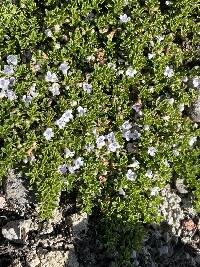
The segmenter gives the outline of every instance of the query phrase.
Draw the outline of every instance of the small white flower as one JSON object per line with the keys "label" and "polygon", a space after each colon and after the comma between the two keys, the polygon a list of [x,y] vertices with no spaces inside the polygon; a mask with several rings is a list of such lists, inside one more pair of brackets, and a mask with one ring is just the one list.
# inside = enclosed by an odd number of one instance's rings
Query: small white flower
{"label": "small white flower", "polygon": [[158,188],[160,187],[155,187],[151,189],[151,191],[150,195],[153,196],[154,196],[158,194],[160,189]]}
{"label": "small white flower", "polygon": [[12,65],[16,66],[18,62],[17,60],[17,56],[13,55],[8,55],[7,58],[7,63]]}
{"label": "small white flower", "polygon": [[57,50],[60,49],[61,46],[60,43],[56,43],[55,46],[56,51]]}
{"label": "small white flower", "polygon": [[178,150],[174,149],[173,152],[174,156],[179,156],[180,154]]}
{"label": "small white flower", "polygon": [[165,1],[166,5],[171,5],[173,3],[170,1],[166,1],[166,3]]}
{"label": "small white flower", "polygon": [[155,147],[149,147],[148,150],[148,154],[151,156],[155,156],[155,154],[157,150]]}
{"label": "small white flower", "polygon": [[114,143],[110,143],[108,146],[108,150],[112,152],[116,152],[116,150],[120,147],[118,143],[119,142],[112,142]]}
{"label": "small white flower", "polygon": [[171,78],[174,74],[173,68],[168,66],[167,66],[164,72],[164,75],[169,78]]}
{"label": "small white flower", "polygon": [[117,70],[116,64],[112,63],[108,63],[108,67],[115,71]]}
{"label": "small white flower", "polygon": [[62,71],[64,75],[67,75],[68,73],[69,68],[70,70],[70,66],[65,62],[63,63],[59,66],[59,70]]}
{"label": "small white flower", "polygon": [[77,108],[77,110],[79,114],[79,116],[85,116],[87,113],[87,108],[84,108],[80,106]]}
{"label": "small white flower", "polygon": [[128,14],[122,14],[124,15],[120,15],[119,19],[120,17],[120,22],[122,23],[126,23],[130,21],[131,18],[126,15]]}
{"label": "small white flower", "polygon": [[95,147],[93,144],[86,144],[85,147],[86,151],[89,152],[93,151]]}
{"label": "small white flower", "polygon": [[160,42],[164,40],[164,37],[160,35],[161,36],[156,36],[157,40]]}
{"label": "small white flower", "polygon": [[200,82],[199,78],[197,77],[193,78],[193,79],[192,83],[193,81],[193,86],[196,88],[199,86]]}
{"label": "small white flower", "polygon": [[146,172],[145,176],[149,178],[153,178],[153,172],[151,170],[147,170],[147,172]]}
{"label": "small white flower", "polygon": [[163,162],[163,163],[166,167],[170,167],[170,166],[169,162],[165,159]]}
{"label": "small white flower", "polygon": [[182,78],[182,80],[185,84],[186,83],[188,82],[188,76],[187,78],[186,76]]}
{"label": "small white flower", "polygon": [[8,99],[12,101],[17,99],[17,96],[14,91],[10,90],[7,90],[6,95]]}
{"label": "small white flower", "polygon": [[56,74],[51,72],[52,71],[47,71],[47,73],[45,77],[45,79],[47,82],[51,82],[54,83],[58,82],[58,79]]}
{"label": "small white flower", "polygon": [[60,26],[61,25],[58,24],[54,25],[54,30],[55,32],[59,32],[60,30]]}
{"label": "small white flower", "polygon": [[150,127],[149,125],[144,125],[144,130],[147,131],[151,128]]}
{"label": "small white flower", "polygon": [[135,169],[139,169],[140,167],[140,165],[139,161],[134,158],[132,158],[133,161],[134,162],[127,166],[130,167],[131,167]]}
{"label": "small white flower", "polygon": [[105,136],[102,135],[102,136],[97,137],[96,142],[97,148],[101,149],[104,145],[105,147]]}
{"label": "small white flower", "polygon": [[60,95],[60,92],[59,88],[60,90],[60,85],[57,83],[53,83],[52,86],[49,87],[49,90],[53,95],[54,96]]}
{"label": "small white flower", "polygon": [[152,59],[155,55],[154,53],[148,53],[148,59]]}
{"label": "small white flower", "polygon": [[11,65],[6,65],[5,64],[4,69],[2,72],[6,75],[12,75],[14,72],[13,66]]}
{"label": "small white flower", "polygon": [[75,155],[75,151],[71,151],[71,150],[67,148],[64,150],[65,154],[65,158],[70,158],[74,156]]}
{"label": "small white flower", "polygon": [[64,165],[60,165],[58,168],[58,170],[61,174],[65,174],[66,173],[68,169],[66,164],[62,164]]}
{"label": "small white flower", "polygon": [[167,99],[168,103],[171,105],[173,105],[174,101],[175,101],[174,98],[171,98]]}
{"label": "small white flower", "polygon": [[129,77],[134,77],[137,73],[138,72],[134,69],[130,67],[130,69],[129,67],[126,71],[126,75]]}
{"label": "small white flower", "polygon": [[128,121],[125,121],[122,126],[122,129],[125,130],[130,130],[132,128],[132,124]]}
{"label": "small white flower", "polygon": [[38,93],[36,91],[36,84],[35,83],[30,87],[29,92],[29,94],[33,97],[39,96],[38,95]]}
{"label": "small white flower", "polygon": [[190,146],[194,146],[192,145],[197,141],[197,137],[191,137],[188,143],[189,143]]}
{"label": "small white flower", "polygon": [[45,35],[48,37],[52,37],[52,31],[50,29],[46,29],[45,31]]}
{"label": "small white flower", "polygon": [[128,180],[134,181],[136,179],[136,175],[135,172],[133,172],[130,168],[127,172],[126,176]]}
{"label": "small white flower", "polygon": [[88,93],[89,95],[92,91],[92,85],[84,82],[82,85],[84,91]]}
{"label": "small white flower", "polygon": [[27,95],[23,95],[22,100],[26,105],[29,105],[30,104],[32,100],[32,96]]}
{"label": "small white flower", "polygon": [[121,189],[120,187],[119,191],[119,195],[125,196],[125,192],[122,187]]}
{"label": "small white flower", "polygon": [[47,128],[43,134],[43,135],[48,142],[53,136],[54,138],[54,134],[52,128]]}
{"label": "small white flower", "polygon": [[180,104],[179,107],[179,111],[182,112],[183,112],[185,107],[184,104]]}
{"label": "small white flower", "polygon": [[6,91],[4,90],[0,90],[0,99],[6,97]]}
{"label": "small white flower", "polygon": [[76,167],[69,165],[67,167],[70,173],[73,174],[75,173],[76,169]]}
{"label": "small white flower", "polygon": [[169,121],[170,117],[171,116],[165,115],[167,116],[163,116],[163,120],[168,121]]}

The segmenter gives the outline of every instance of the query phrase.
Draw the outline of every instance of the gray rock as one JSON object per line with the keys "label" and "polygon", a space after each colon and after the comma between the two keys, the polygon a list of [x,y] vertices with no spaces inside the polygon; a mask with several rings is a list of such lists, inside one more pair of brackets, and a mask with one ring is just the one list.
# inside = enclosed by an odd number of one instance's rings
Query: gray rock
{"label": "gray rock", "polygon": [[28,206],[29,207],[31,202],[33,202],[33,199],[30,193],[27,188],[28,187],[25,183],[21,176],[19,174],[15,174],[14,170],[10,170],[9,174],[6,180],[5,188],[6,194],[6,200],[9,205],[14,209],[17,211],[19,210],[24,213]]}
{"label": "gray rock", "polygon": [[189,109],[189,114],[191,118],[194,122],[200,122],[200,93],[197,99],[191,106]]}
{"label": "gray rock", "polygon": [[28,232],[31,230],[36,230],[37,228],[37,224],[32,222],[31,220],[17,220],[15,221],[11,221],[6,224],[2,229],[2,234],[4,237],[5,238],[9,240],[18,242],[22,242],[26,241],[28,236]]}

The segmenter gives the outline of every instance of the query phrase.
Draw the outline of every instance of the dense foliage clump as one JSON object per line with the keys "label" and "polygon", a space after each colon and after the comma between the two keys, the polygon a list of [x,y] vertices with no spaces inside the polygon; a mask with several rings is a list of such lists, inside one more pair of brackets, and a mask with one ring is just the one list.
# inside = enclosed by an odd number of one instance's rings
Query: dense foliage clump
{"label": "dense foliage clump", "polygon": [[139,1],[135,0],[125,1],[120,0],[106,1],[88,0],[70,1],[50,0],[46,1],[22,0],[20,1],[2,1],[0,8],[0,51],[1,61],[0,84],[0,151],[1,155],[0,178],[5,177],[13,169],[29,179],[30,184],[36,193],[42,218],[48,218],[58,203],[59,193],[63,190],[78,192],[78,200],[85,211],[91,214],[94,208],[99,209],[104,222],[107,246],[121,248],[120,260],[126,265],[133,247],[138,243],[143,232],[141,225],[145,223],[157,222],[161,219],[157,212],[158,206],[162,201],[160,192],[167,182],[172,182],[181,176],[191,191],[196,209],[200,210],[199,158],[199,149],[197,144],[199,133],[198,125],[192,122],[187,115],[187,109],[196,98],[195,89],[199,89],[199,49],[198,44],[200,37],[198,21],[198,1],[186,0],[165,2],[156,0]]}

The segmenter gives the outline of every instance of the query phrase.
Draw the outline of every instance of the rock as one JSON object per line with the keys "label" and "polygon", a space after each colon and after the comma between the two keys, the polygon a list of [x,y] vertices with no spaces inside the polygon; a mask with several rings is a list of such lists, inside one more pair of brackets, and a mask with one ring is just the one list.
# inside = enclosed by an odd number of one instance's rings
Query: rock
{"label": "rock", "polygon": [[2,229],[2,235],[7,239],[13,241],[23,242],[27,240],[28,236],[28,232],[31,230],[35,230],[37,229],[37,225],[30,220],[18,220],[14,221],[11,221],[6,224]]}
{"label": "rock", "polygon": [[27,256],[26,259],[27,263],[27,267],[36,267],[40,264],[40,260],[38,256],[37,255],[36,251],[30,251]]}
{"label": "rock", "polygon": [[1,196],[0,197],[0,209],[2,209],[6,207],[6,202],[5,197]]}
{"label": "rock", "polygon": [[163,246],[159,248],[160,257],[162,255],[168,254],[169,251],[168,246]]}
{"label": "rock", "polygon": [[28,186],[27,186],[20,175],[14,173],[14,170],[10,170],[9,174],[6,180],[5,188],[6,194],[6,201],[9,203],[11,207],[17,211],[23,212],[29,207],[31,202],[33,202],[33,200],[30,193],[27,189]]}
{"label": "rock", "polygon": [[74,235],[75,238],[80,238],[82,234],[85,234],[87,230],[88,226],[88,217],[86,213],[82,213],[78,214],[74,214],[71,216],[72,224],[72,231]]}

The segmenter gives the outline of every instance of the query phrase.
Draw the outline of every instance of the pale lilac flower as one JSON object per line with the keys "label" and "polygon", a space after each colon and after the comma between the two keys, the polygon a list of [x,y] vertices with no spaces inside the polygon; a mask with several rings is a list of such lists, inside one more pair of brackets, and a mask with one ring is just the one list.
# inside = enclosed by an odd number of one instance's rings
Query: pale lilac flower
{"label": "pale lilac flower", "polygon": [[0,88],[4,90],[7,90],[10,83],[9,79],[4,78],[0,78]]}
{"label": "pale lilac flower", "polygon": [[17,60],[17,56],[13,55],[8,55],[7,58],[7,62],[10,66],[10,64],[16,66],[18,62]]}
{"label": "pale lilac flower", "polygon": [[136,140],[140,138],[141,135],[137,130],[133,130],[135,131],[131,133],[131,138],[134,140]]}
{"label": "pale lilac flower", "polygon": [[174,74],[173,68],[168,66],[167,66],[164,72],[164,75],[169,78],[171,78]]}
{"label": "pale lilac flower", "polygon": [[66,123],[63,119],[64,118],[59,118],[61,119],[56,120],[55,124],[60,128],[58,129],[63,129],[65,127]]}
{"label": "pale lilac flower", "polygon": [[148,150],[148,154],[151,156],[155,156],[155,154],[157,150],[155,147],[149,147]]}
{"label": "pale lilac flower", "polygon": [[132,124],[128,121],[125,121],[122,126],[122,129],[126,130],[130,130],[132,128]]}
{"label": "pale lilac flower", "polygon": [[22,100],[26,105],[29,105],[30,104],[32,100],[32,96],[27,95],[23,95]]}
{"label": "pale lilac flower", "polygon": [[141,109],[142,105],[137,103],[133,105],[132,108],[138,113]]}
{"label": "pale lilac flower", "polygon": [[113,132],[110,132],[110,133],[106,135],[106,137],[109,143],[110,142],[111,143],[115,141],[115,136]]}
{"label": "pale lilac flower", "polygon": [[47,73],[45,77],[45,79],[47,82],[51,82],[54,83],[58,82],[58,79],[56,74],[51,72],[52,71],[47,71]]}
{"label": "pale lilac flower", "polygon": [[132,181],[136,179],[136,175],[135,172],[134,172],[130,169],[128,170],[126,175],[127,179]]}
{"label": "pale lilac flower", "polygon": [[149,178],[153,178],[153,172],[151,170],[147,170],[147,172],[146,172],[145,176]]}
{"label": "pale lilac flower", "polygon": [[52,37],[52,31],[50,29],[46,29],[45,31],[45,35],[48,37]]}
{"label": "pale lilac flower", "polygon": [[120,187],[119,191],[119,195],[125,196],[125,192],[122,187],[121,189]]}
{"label": "pale lilac flower", "polygon": [[67,148],[66,147],[64,151],[65,153],[65,158],[70,158],[74,156],[75,155],[75,151],[73,151]]}
{"label": "pale lilac flower", "polygon": [[105,136],[102,135],[102,136],[97,137],[96,142],[97,148],[101,149],[104,145],[105,147]]}
{"label": "pale lilac flower", "polygon": [[84,108],[80,106],[77,108],[77,110],[79,114],[79,116],[85,116],[87,113],[87,108]]}
{"label": "pale lilac flower", "polygon": [[82,85],[84,91],[88,93],[89,95],[92,91],[92,85],[84,82]]}
{"label": "pale lilac flower", "polygon": [[14,91],[10,90],[7,90],[6,95],[8,99],[12,101],[17,99],[17,96]]}
{"label": "pale lilac flower", "polygon": [[73,120],[73,117],[72,110],[66,110],[63,114],[61,118],[66,122],[69,122],[72,118]]}
{"label": "pale lilac flower", "polygon": [[53,129],[51,128],[47,128],[43,134],[43,135],[48,142],[52,137],[54,137]]}
{"label": "pale lilac flower", "polygon": [[58,168],[58,170],[61,174],[65,174],[66,173],[68,169],[66,164],[62,164],[64,165],[60,165]]}
{"label": "pale lilac flower", "polygon": [[76,169],[76,167],[69,165],[67,167],[70,173],[73,174],[75,173]]}
{"label": "pale lilac flower", "polygon": [[129,77],[134,77],[137,73],[138,72],[134,69],[130,67],[126,70],[126,75]]}
{"label": "pale lilac flower", "polygon": [[193,78],[193,82],[192,80],[193,84],[193,85],[196,89],[199,85],[200,81],[198,77]]}
{"label": "pale lilac flower", "polygon": [[65,62],[61,64],[59,68],[59,70],[61,70],[65,76],[66,74],[67,76],[68,72],[69,68],[70,70],[70,66]]}
{"label": "pale lilac flower", "polygon": [[127,131],[123,131],[122,133],[122,137],[126,139],[126,141],[130,141],[131,140],[133,136],[131,131],[129,130]]}
{"label": "pale lilac flower", "polygon": [[189,143],[190,146],[194,146],[192,145],[197,141],[197,137],[191,137],[188,143]]}
{"label": "pale lilac flower", "polygon": [[6,65],[5,64],[4,69],[2,72],[6,75],[12,75],[14,72],[13,66],[11,65]]}
{"label": "pale lilac flower", "polygon": [[110,143],[108,146],[108,150],[112,152],[116,152],[117,149],[120,148],[119,143],[117,142],[112,142],[114,143]]}
{"label": "pale lilac flower", "polygon": [[74,170],[76,170],[80,169],[80,166],[81,168],[84,164],[84,162],[82,158],[80,157],[79,157],[73,161],[74,166]]}
{"label": "pale lilac flower", "polygon": [[122,23],[126,23],[130,21],[131,18],[126,15],[128,14],[122,14],[124,15],[120,15],[119,19],[120,17],[120,22]]}
{"label": "pale lilac flower", "polygon": [[60,94],[59,88],[60,90],[60,85],[57,83],[53,83],[52,86],[49,87],[49,91],[53,94],[53,96],[61,95]]}
{"label": "pale lilac flower", "polygon": [[150,195],[153,196],[154,196],[158,194],[160,189],[158,188],[160,187],[155,187],[151,189],[151,191]]}

